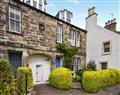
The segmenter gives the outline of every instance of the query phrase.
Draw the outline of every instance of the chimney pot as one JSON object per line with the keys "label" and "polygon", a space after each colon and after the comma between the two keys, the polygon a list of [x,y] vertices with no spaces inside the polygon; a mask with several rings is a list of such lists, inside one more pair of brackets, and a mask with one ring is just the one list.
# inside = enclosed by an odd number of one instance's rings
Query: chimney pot
{"label": "chimney pot", "polygon": [[116,31],[116,19],[115,18],[111,20],[108,20],[105,24],[105,28],[112,31]]}

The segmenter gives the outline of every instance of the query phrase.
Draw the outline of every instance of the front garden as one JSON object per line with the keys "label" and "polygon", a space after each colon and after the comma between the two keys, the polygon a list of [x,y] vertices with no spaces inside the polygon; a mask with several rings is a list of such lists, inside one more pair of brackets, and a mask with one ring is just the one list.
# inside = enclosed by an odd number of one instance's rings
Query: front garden
{"label": "front garden", "polygon": [[[84,91],[88,92],[89,93],[96,93],[103,89],[104,89],[107,87],[113,86],[120,83],[120,70],[110,69],[100,70],[96,70],[95,67],[96,67],[94,63],[95,62],[92,62],[88,64],[86,68],[81,69],[77,71],[76,72],[76,76],[77,77],[73,78],[71,70],[67,68],[63,67],[58,68],[52,71],[49,77],[49,85],[54,88],[60,89],[62,91],[67,91],[71,89],[72,88],[72,84],[73,80],[76,81],[78,81],[81,85]],[[19,67],[17,71],[16,81],[14,78],[11,65],[7,62],[9,61],[2,60],[1,62],[0,60],[0,95],[26,95],[26,94],[29,89],[30,92],[33,87],[32,71],[31,68],[27,67]]]}

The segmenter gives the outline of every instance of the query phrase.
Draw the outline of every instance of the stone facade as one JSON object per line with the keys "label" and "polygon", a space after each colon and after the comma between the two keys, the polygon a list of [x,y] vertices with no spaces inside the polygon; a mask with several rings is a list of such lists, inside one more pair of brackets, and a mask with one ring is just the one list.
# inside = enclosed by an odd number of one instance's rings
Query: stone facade
{"label": "stone facade", "polygon": [[[86,60],[86,31],[80,28],[68,23],[61,20],[48,14],[41,11],[29,5],[23,3],[18,0],[0,0],[0,57],[3,58],[9,59],[8,52],[8,51],[21,52],[22,54],[22,66],[27,66],[29,63],[29,57],[34,54],[41,54],[49,57],[50,59],[51,57],[51,61],[52,67],[51,65],[51,70],[55,68],[55,60],[57,55],[62,56],[64,55],[60,53],[55,49],[56,45],[56,29],[57,23],[60,23],[63,27],[63,42],[65,43],[69,43],[68,39],[70,39],[70,30],[73,29],[79,32],[80,32],[81,38],[80,42],[81,44],[79,50],[79,52],[74,56],[79,56],[81,59],[81,68],[85,66]],[[18,8],[20,11],[21,9],[21,33],[15,33],[11,31],[9,31],[9,18],[8,14],[10,5],[11,6]],[[41,31],[39,27],[42,24],[44,28],[42,31]]]}

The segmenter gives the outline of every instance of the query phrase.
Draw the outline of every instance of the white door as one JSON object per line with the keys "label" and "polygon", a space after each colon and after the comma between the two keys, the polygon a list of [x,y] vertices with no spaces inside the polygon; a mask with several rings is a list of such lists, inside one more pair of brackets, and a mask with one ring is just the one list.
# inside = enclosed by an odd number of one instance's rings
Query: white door
{"label": "white door", "polygon": [[43,74],[42,65],[36,65],[36,81],[38,82],[42,82],[43,80]]}
{"label": "white door", "polygon": [[47,56],[36,55],[32,55],[29,59],[29,67],[33,68],[32,69],[33,79],[33,83],[36,84],[43,83],[47,81],[49,77],[50,71],[50,62],[49,58],[45,57]]}
{"label": "white door", "polygon": [[48,61],[44,61],[43,69],[43,73],[44,77],[43,75],[43,81],[46,81],[44,82],[48,81],[49,76],[50,72],[50,62]]}

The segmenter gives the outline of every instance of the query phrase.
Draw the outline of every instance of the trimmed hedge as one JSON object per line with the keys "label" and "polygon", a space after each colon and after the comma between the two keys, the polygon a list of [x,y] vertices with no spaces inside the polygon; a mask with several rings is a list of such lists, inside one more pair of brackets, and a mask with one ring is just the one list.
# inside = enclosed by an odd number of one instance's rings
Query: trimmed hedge
{"label": "trimmed hedge", "polygon": [[54,87],[60,89],[66,90],[71,88],[72,84],[72,73],[70,69],[65,68],[61,67],[62,68],[58,68],[51,72],[50,76],[49,77],[49,84]]}
{"label": "trimmed hedge", "polygon": [[19,91],[17,92],[21,95],[25,95],[26,89],[26,73],[27,75],[27,89],[31,89],[33,86],[32,72],[32,69],[29,67],[19,67],[17,70],[17,88]]}
{"label": "trimmed hedge", "polygon": [[14,82],[13,76],[12,67],[9,63],[9,62],[5,60],[1,60],[0,63],[0,95],[13,95],[13,80]]}
{"label": "trimmed hedge", "polygon": [[84,72],[82,79],[82,84],[84,89],[88,92],[93,92],[91,93],[97,92],[102,89],[106,87],[116,85],[114,84],[120,83],[120,71],[119,70],[111,69],[106,69],[104,70],[92,71],[88,71]]}

